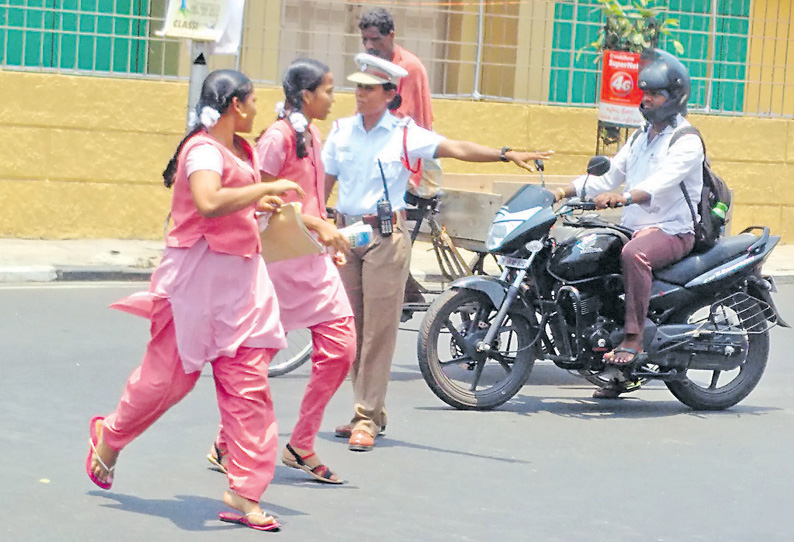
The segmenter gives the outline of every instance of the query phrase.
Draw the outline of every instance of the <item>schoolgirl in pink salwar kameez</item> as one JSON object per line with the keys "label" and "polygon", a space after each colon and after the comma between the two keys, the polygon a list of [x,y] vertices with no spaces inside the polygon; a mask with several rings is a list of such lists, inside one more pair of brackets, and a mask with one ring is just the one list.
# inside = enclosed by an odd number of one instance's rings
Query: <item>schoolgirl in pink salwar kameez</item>
{"label": "schoolgirl in pink salwar kameez", "polygon": [[142,363],[130,376],[117,408],[109,415],[92,419],[86,471],[93,482],[105,490],[112,486],[119,452],[194,388],[204,364],[211,364],[230,462],[228,468],[229,489],[223,496],[224,503],[240,513],[221,512],[219,519],[260,530],[278,530],[279,523],[260,508],[259,500],[273,477],[277,450],[277,430],[267,377],[269,360],[286,344],[276,296],[260,254],[261,248],[255,210],[272,210],[283,202],[276,196],[290,191],[303,195],[301,188],[289,181],[260,183],[259,162],[250,145],[235,133],[250,131],[256,111],[253,85],[245,75],[228,69],[212,72],[204,81],[197,111],[196,126],[182,142],[163,175],[167,186],[174,185],[171,211],[174,227],[168,234],[162,261],[152,277],[149,291],[125,298],[111,306],[150,319],[152,333]]}
{"label": "schoolgirl in pink salwar kameez", "polygon": [[[303,220],[307,227],[315,232],[320,242],[332,249],[329,254],[311,255],[269,264],[267,268],[278,297],[282,324],[286,332],[304,327],[311,330],[313,343],[311,376],[301,404],[298,422],[282,454],[282,462],[288,466],[303,470],[321,483],[343,483],[315,454],[314,445],[326,406],[343,382],[355,358],[356,348],[355,325],[351,308],[331,253],[335,251],[337,262],[344,263],[343,254],[349,247],[347,240],[326,218],[325,201],[325,174],[321,159],[321,142],[319,130],[310,123],[314,119],[326,119],[333,101],[333,77],[327,66],[315,60],[299,59],[288,68],[283,81],[286,104],[280,104],[279,119],[257,139],[257,149],[263,181],[273,181],[280,178],[296,181],[307,195],[301,200]],[[228,465],[225,456],[228,437],[224,423],[208,459],[222,470]],[[291,195],[284,197],[285,201],[297,199]]]}

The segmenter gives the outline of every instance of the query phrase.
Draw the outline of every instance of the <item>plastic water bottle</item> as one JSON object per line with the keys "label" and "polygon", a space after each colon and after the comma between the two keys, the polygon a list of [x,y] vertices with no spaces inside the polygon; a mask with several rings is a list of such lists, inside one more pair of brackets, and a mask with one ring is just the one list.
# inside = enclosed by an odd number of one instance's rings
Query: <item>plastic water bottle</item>
{"label": "plastic water bottle", "polygon": [[362,222],[358,222],[354,224],[340,229],[339,232],[346,236],[350,243],[352,248],[366,245],[370,243],[372,239],[373,231],[372,227]]}
{"label": "plastic water bottle", "polygon": [[727,205],[722,202],[718,202],[712,209],[712,213],[724,221],[726,217],[728,209]]}

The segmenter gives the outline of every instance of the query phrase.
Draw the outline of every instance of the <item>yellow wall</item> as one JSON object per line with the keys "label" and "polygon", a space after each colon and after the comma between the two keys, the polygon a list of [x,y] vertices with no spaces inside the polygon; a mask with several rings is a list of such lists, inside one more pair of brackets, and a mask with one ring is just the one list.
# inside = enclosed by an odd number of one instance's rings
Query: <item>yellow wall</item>
{"label": "yellow wall", "polygon": [[794,23],[794,9],[790,0],[754,0],[753,5],[747,63],[747,72],[744,110],[763,114],[782,115],[791,115],[794,110],[794,50],[786,44],[791,38],[791,28]]}
{"label": "yellow wall", "polygon": [[[0,202],[0,236],[30,238],[159,238],[168,208],[170,192],[162,186],[161,173],[182,135],[187,97],[187,83],[162,82],[10,72],[0,72]],[[693,116],[693,123],[702,128],[715,168],[735,192],[734,231],[752,224],[765,224],[794,243],[794,220],[784,218],[794,212],[794,193],[786,187],[794,176],[794,120]],[[469,139],[495,147],[554,149],[557,153],[546,169],[549,174],[579,174],[595,147],[596,110],[456,100],[434,100],[437,131],[452,138]],[[258,89],[259,116],[255,127],[259,131],[273,121],[273,106],[281,98],[278,88]],[[452,173],[517,173],[515,167],[505,164],[469,164],[445,160],[445,170]],[[352,114],[354,105],[351,95],[339,94],[331,116],[335,118]],[[318,125],[325,134],[331,121]]]}

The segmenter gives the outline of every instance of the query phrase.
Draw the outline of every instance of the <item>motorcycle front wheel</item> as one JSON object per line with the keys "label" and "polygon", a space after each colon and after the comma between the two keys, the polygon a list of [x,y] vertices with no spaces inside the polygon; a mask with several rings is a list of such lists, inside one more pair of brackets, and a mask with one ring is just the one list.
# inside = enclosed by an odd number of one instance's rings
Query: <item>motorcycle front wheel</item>
{"label": "motorcycle front wheel", "polygon": [[468,290],[448,290],[440,295],[433,303],[426,314],[419,331],[418,344],[418,361],[423,377],[433,393],[446,403],[458,409],[469,410],[488,410],[499,406],[511,399],[521,389],[531,372],[535,358],[535,346],[529,347],[533,337],[529,321],[517,314],[509,314],[500,328],[492,347],[497,355],[481,356],[478,360],[471,356],[473,345],[484,338],[497,311],[489,297],[480,292]]}
{"label": "motorcycle front wheel", "polygon": [[722,410],[734,406],[748,396],[758,383],[766,367],[770,346],[768,329],[764,320],[763,312],[757,301],[743,293],[744,299],[740,309],[735,304],[719,302],[713,304],[703,303],[682,311],[673,318],[673,322],[702,325],[712,331],[740,334],[744,340],[747,351],[746,360],[738,368],[731,371],[699,370],[688,370],[683,380],[665,382],[668,388],[678,400],[696,410]]}
{"label": "motorcycle front wheel", "polygon": [[279,351],[271,361],[268,371],[268,377],[274,377],[281,376],[298,368],[310,359],[312,350],[312,337],[310,329],[297,329],[287,333],[287,347]]}

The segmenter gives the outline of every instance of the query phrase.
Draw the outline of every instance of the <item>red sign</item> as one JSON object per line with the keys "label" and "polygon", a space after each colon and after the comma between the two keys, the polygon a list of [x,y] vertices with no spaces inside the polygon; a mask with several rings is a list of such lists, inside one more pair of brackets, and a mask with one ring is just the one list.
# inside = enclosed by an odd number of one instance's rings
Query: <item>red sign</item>
{"label": "red sign", "polygon": [[642,96],[642,92],[638,86],[638,79],[640,54],[628,52],[604,50],[599,109],[599,120],[626,126],[639,126],[643,124],[644,120],[638,109]]}

